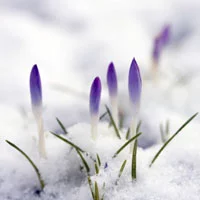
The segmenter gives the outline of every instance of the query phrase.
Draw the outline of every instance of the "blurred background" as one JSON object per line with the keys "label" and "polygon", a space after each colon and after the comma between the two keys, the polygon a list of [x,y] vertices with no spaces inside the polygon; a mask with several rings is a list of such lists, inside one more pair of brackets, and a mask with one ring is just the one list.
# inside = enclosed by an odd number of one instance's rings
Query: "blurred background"
{"label": "blurred background", "polygon": [[[149,1],[143,0],[128,0],[124,1],[114,0],[41,0],[0,0],[0,89],[1,119],[7,124],[14,123],[16,118],[10,116],[19,116],[24,119],[28,119],[31,111],[29,89],[29,76],[31,68],[34,64],[38,65],[41,75],[43,87],[44,114],[46,129],[56,129],[55,117],[59,117],[67,126],[82,121],[89,121],[88,106],[88,96],[91,83],[95,76],[100,76],[103,83],[102,105],[107,102],[106,73],[108,65],[113,60],[117,71],[119,81],[120,101],[120,107],[125,114],[128,110],[127,105],[128,100],[127,93],[127,76],[132,58],[135,57],[140,67],[143,80],[143,94],[141,112],[141,117],[147,122],[145,126],[150,130],[154,125],[158,128],[160,121],[173,118],[175,112],[187,118],[199,109],[200,73],[200,55],[200,0],[153,0]],[[157,82],[153,81],[152,72],[153,59],[152,55],[155,39],[166,24],[170,25],[170,36],[169,43],[160,56],[157,66]],[[101,112],[105,110],[103,106]]]}

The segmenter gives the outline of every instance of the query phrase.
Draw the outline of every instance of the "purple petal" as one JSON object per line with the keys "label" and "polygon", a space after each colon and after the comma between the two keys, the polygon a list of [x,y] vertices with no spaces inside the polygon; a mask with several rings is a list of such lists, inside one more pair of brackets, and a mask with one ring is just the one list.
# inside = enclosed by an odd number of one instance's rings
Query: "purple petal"
{"label": "purple petal", "polygon": [[110,96],[115,97],[117,96],[117,87],[118,89],[117,84],[117,78],[115,68],[113,63],[111,62],[108,68],[107,75],[107,83]]}
{"label": "purple petal", "polygon": [[128,83],[129,93],[129,97],[131,101],[132,104],[137,105],[140,103],[141,92],[142,84],[140,73],[140,71],[136,61],[134,57],[133,59],[130,67],[129,74],[129,79]]}
{"label": "purple petal", "polygon": [[163,44],[164,46],[168,44],[170,39],[171,31],[171,26],[168,24],[164,26],[161,32],[160,37],[162,42],[162,46]]}
{"label": "purple petal", "polygon": [[42,92],[41,81],[39,71],[37,65],[34,65],[31,71],[30,78],[30,90],[32,106],[38,107],[42,105]]}
{"label": "purple petal", "polygon": [[91,87],[90,94],[90,114],[93,115],[98,115],[99,111],[100,100],[101,96],[101,82],[99,77],[96,77],[93,82]]}

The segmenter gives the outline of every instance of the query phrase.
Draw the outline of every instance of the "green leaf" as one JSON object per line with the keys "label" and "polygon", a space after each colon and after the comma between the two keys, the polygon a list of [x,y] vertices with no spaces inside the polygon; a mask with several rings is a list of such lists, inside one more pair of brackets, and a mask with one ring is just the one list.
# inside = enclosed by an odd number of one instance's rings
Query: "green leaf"
{"label": "green leaf", "polygon": [[105,106],[110,119],[110,121],[113,127],[118,138],[121,139],[121,137],[118,129],[115,123],[111,113],[108,107],[107,106],[106,104]]}
{"label": "green leaf", "polygon": [[61,128],[65,134],[69,134],[68,133],[65,127],[62,123],[57,117],[56,119]]}
{"label": "green leaf", "polygon": [[130,129],[129,127],[126,133],[126,139],[128,140],[130,136]]}
{"label": "green leaf", "polygon": [[132,157],[132,166],[131,170],[132,180],[136,179],[137,173],[136,175],[137,170],[136,172],[137,168],[137,138],[134,143]]}
{"label": "green leaf", "polygon": [[7,140],[6,141],[6,142],[18,151],[27,159],[34,169],[37,175],[38,179],[40,183],[41,190],[43,190],[45,186],[45,184],[42,178],[38,168],[37,167],[27,154],[22,150],[14,144],[11,142]]}
{"label": "green leaf", "polygon": [[99,168],[96,162],[95,165],[95,171],[97,175],[99,172]]}
{"label": "green leaf", "polygon": [[89,165],[88,165],[87,161],[86,161],[81,153],[77,148],[76,150],[82,161],[82,162],[86,169],[87,174],[89,175],[90,171]]}
{"label": "green leaf", "polygon": [[120,169],[118,176],[120,178],[122,174],[126,164],[127,160],[124,160],[124,161],[121,166]]}
{"label": "green leaf", "polygon": [[177,130],[164,144],[156,154],[152,160],[150,165],[149,166],[150,168],[159,156],[161,153],[165,148],[175,137],[181,130],[195,118],[198,114],[197,112],[196,114],[195,114],[191,117]]}
{"label": "green leaf", "polygon": [[97,155],[97,161],[100,168],[101,165],[101,161],[99,156],[97,152],[96,157]]}
{"label": "green leaf", "polygon": [[93,200],[95,199],[94,193],[92,187],[92,182],[90,176],[88,176],[88,182],[89,186],[92,196]]}
{"label": "green leaf", "polygon": [[140,136],[142,133],[141,132],[139,133],[138,134],[134,136],[130,139],[123,145],[121,145],[123,146],[119,148],[114,155],[113,158],[117,156],[127,145]]}
{"label": "green leaf", "polygon": [[82,152],[86,152],[83,150],[79,147],[73,143],[66,139],[55,133],[50,131],[51,135],[52,134],[63,141],[76,149],[77,149]]}
{"label": "green leaf", "polygon": [[101,120],[109,113],[107,111],[103,113],[99,118],[99,120]]}
{"label": "green leaf", "polygon": [[95,180],[95,200],[100,200],[100,198],[98,186],[97,182]]}
{"label": "green leaf", "polygon": [[137,125],[136,130],[136,134],[139,133],[140,128],[142,123],[142,121],[140,120]]}

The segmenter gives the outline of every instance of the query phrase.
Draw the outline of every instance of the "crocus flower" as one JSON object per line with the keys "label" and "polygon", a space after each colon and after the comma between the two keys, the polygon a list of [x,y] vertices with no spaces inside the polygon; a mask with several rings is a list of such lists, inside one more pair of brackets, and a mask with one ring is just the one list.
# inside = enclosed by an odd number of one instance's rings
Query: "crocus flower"
{"label": "crocus flower", "polygon": [[[138,113],[139,113],[140,103],[141,94],[142,84],[140,73],[140,71],[137,63],[135,59],[136,58],[133,58],[129,71],[128,85],[129,91],[129,96],[131,108],[131,114],[132,116],[130,128],[130,135],[132,136],[136,134],[136,128]],[[133,145],[131,145],[131,150],[133,149]]]}
{"label": "crocus flower", "polygon": [[117,95],[118,86],[117,85],[117,77],[115,69],[114,64],[111,62],[108,67],[107,76],[107,82],[109,93],[110,96],[112,97],[116,97]]}
{"label": "crocus flower", "polygon": [[138,107],[139,107],[141,95],[142,83],[141,79],[140,72],[138,65],[135,59],[136,58],[133,58],[129,71],[128,85],[129,91],[129,96],[131,104],[131,106],[132,104],[135,110],[136,108],[135,113]]}
{"label": "crocus flower", "polygon": [[117,77],[115,69],[114,64],[111,62],[108,67],[107,74],[107,82],[109,94],[112,110],[112,113],[114,121],[115,121],[116,125],[118,125],[118,103],[117,96],[118,90],[117,81]]}
{"label": "crocus flower", "polygon": [[90,94],[90,107],[91,123],[91,130],[93,139],[95,139],[97,135],[97,127],[99,115],[99,109],[101,94],[101,81],[99,77],[96,77],[93,82],[91,87]]}
{"label": "crocus flower", "polygon": [[42,92],[41,81],[39,71],[37,65],[34,65],[31,71],[30,78],[30,92],[31,96],[32,110],[35,117],[36,123],[37,121],[39,139],[39,143],[38,148],[39,146],[39,152],[41,156],[45,158],[46,156],[45,145],[44,132],[43,128],[42,109]]}
{"label": "crocus flower", "polygon": [[30,88],[31,100],[33,112],[40,110],[42,106],[42,92],[41,81],[39,71],[37,65],[34,65],[31,71],[30,78]]}

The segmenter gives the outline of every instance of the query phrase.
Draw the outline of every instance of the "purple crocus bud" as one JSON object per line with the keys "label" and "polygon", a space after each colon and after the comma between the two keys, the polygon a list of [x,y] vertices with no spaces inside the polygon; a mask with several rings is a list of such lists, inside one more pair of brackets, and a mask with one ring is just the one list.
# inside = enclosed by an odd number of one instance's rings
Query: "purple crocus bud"
{"label": "purple crocus bud", "polygon": [[101,93],[101,82],[99,77],[96,77],[93,82],[91,87],[90,94],[90,112],[91,116],[98,116],[99,110],[100,101]]}
{"label": "purple crocus bud", "polygon": [[169,43],[171,32],[171,26],[168,24],[166,24],[163,28],[160,35],[161,41],[163,43],[161,44],[165,46],[166,45]]}
{"label": "purple crocus bud", "polygon": [[117,92],[118,88],[117,83],[117,77],[115,69],[114,64],[111,62],[108,67],[107,76],[107,82],[109,93],[109,94],[112,98],[117,96]]}
{"label": "purple crocus bud", "polygon": [[133,58],[129,71],[129,78],[128,82],[129,94],[130,101],[133,106],[137,106],[134,108],[138,109],[140,102],[141,93],[142,83],[141,79],[140,72],[138,65],[135,59],[136,58]]}
{"label": "purple crocus bud", "polygon": [[30,78],[30,88],[31,100],[33,109],[40,108],[41,108],[42,104],[42,92],[41,81],[39,71],[37,65],[34,65],[31,71]]}

